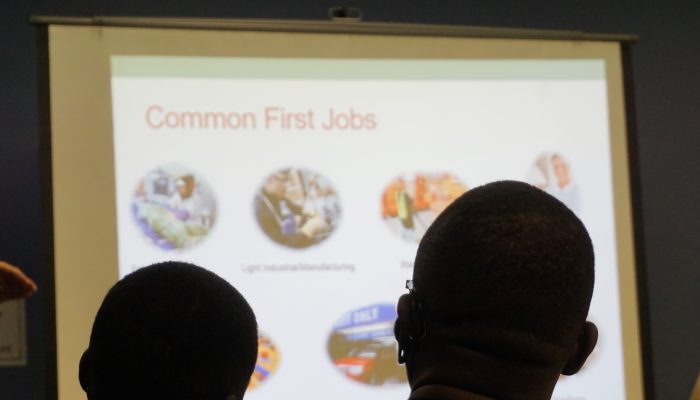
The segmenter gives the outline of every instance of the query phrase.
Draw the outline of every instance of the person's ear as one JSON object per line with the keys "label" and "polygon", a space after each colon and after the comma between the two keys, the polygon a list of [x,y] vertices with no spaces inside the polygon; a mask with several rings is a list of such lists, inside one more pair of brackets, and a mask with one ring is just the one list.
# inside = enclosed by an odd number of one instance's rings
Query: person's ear
{"label": "person's ear", "polygon": [[394,335],[398,343],[398,360],[400,364],[405,363],[406,359],[405,352],[409,344],[410,318],[411,310],[409,294],[404,294],[399,299],[397,306],[397,313],[398,315],[394,325]]}
{"label": "person's ear", "polygon": [[90,360],[89,349],[87,349],[81,357],[79,364],[79,382],[82,389],[87,393],[89,386],[89,378]]}
{"label": "person's ear", "polygon": [[572,353],[562,370],[562,375],[573,375],[580,371],[589,355],[591,354],[596,345],[598,338],[598,329],[594,323],[586,321],[577,340]]}

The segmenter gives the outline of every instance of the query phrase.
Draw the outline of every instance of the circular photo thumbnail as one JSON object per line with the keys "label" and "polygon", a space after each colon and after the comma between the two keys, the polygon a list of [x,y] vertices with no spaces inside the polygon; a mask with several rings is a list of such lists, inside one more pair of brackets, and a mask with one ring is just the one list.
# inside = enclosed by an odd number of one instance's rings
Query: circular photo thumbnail
{"label": "circular photo thumbnail", "polygon": [[270,239],[282,245],[292,248],[305,248],[320,243],[329,237],[336,228],[341,218],[341,207],[337,192],[328,179],[317,173],[303,168],[284,168],[266,177],[261,187],[256,194],[255,203],[256,218],[261,228]]}
{"label": "circular photo thumbnail", "polygon": [[216,204],[212,190],[201,177],[190,170],[177,164],[162,165],[146,174],[139,184],[134,194],[131,206],[134,219],[140,229],[151,242],[163,250],[185,249],[199,243],[210,231],[216,220]]}
{"label": "circular photo thumbnail", "polygon": [[428,228],[441,212],[457,198],[468,190],[468,186],[459,179],[449,173],[414,173],[416,174],[399,176],[387,185],[382,195],[382,216],[389,229],[403,239],[413,243],[418,243]]}
{"label": "circular photo thumbnail", "polygon": [[276,371],[279,365],[280,359],[280,354],[278,348],[268,336],[261,332],[258,336],[258,354],[256,364],[248,386],[248,391],[258,387],[270,378]]}
{"label": "circular photo thumbnail", "polygon": [[380,303],[356,309],[346,313],[336,322],[328,339],[327,349],[330,357],[338,371],[351,380],[365,384],[375,386],[394,384],[401,384],[407,382],[406,372],[404,366],[397,363],[398,347],[394,337],[393,329],[397,314],[394,304]]}
{"label": "circular photo thumbnail", "polygon": [[573,178],[570,164],[566,158],[560,153],[552,152],[546,152],[539,155],[529,169],[527,179],[529,183],[541,189],[550,194],[562,202],[573,211],[578,212],[580,208],[580,195],[578,186]]}

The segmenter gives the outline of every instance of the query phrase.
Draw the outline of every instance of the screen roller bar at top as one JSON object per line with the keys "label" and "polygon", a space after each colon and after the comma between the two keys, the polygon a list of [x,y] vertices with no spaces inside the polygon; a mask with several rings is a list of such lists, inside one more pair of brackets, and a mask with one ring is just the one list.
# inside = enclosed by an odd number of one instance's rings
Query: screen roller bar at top
{"label": "screen roller bar at top", "polygon": [[71,25],[94,26],[159,28],[200,29],[269,31],[321,33],[393,35],[493,38],[530,39],[602,41],[633,42],[638,41],[638,36],[630,34],[608,34],[588,33],[580,31],[567,31],[447,25],[438,25],[351,21],[337,20],[332,21],[252,19],[172,18],[97,16],[89,17],[51,16],[39,16],[30,16],[30,22],[41,25]]}

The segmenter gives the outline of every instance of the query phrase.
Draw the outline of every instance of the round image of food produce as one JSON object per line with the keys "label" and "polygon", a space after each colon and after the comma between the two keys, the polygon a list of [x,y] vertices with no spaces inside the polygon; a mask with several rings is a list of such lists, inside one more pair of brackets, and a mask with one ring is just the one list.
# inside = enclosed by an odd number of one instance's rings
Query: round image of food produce
{"label": "round image of food produce", "polygon": [[258,338],[258,355],[254,371],[248,386],[248,390],[254,389],[258,387],[270,378],[276,371],[279,365],[280,359],[280,354],[278,349],[269,337],[263,333],[259,333]]}
{"label": "round image of food produce", "polygon": [[411,243],[418,243],[428,228],[441,212],[458,197],[468,190],[468,186],[459,179],[448,173],[417,173],[402,175],[393,180],[386,186],[381,199],[381,210],[383,219],[392,232]]}
{"label": "round image of food produce", "polygon": [[302,168],[286,168],[277,171],[266,177],[256,195],[254,203],[256,218],[261,228],[268,237],[277,243],[292,248],[306,248],[320,243],[329,237],[337,227],[341,217],[341,206],[337,192],[329,180],[318,173]]}
{"label": "round image of food produce", "polygon": [[134,219],[140,229],[151,243],[165,250],[184,249],[199,243],[211,230],[216,220],[216,204],[212,190],[201,177],[188,168],[175,164],[171,164],[158,167],[146,174],[139,184],[134,194],[131,206]]}
{"label": "round image of food produce", "polygon": [[539,155],[529,169],[527,178],[528,182],[550,194],[562,202],[573,211],[578,212],[580,208],[580,195],[578,186],[573,175],[571,165],[565,156],[560,153],[554,152],[546,152]]}
{"label": "round image of food produce", "polygon": [[393,331],[394,323],[397,317],[395,305],[386,303],[379,303],[356,309],[345,313],[336,323],[333,327],[328,340],[327,349],[330,357],[337,370],[350,380],[364,384],[376,386],[396,384],[401,384],[407,382],[406,372],[404,366],[397,363],[398,348]]}

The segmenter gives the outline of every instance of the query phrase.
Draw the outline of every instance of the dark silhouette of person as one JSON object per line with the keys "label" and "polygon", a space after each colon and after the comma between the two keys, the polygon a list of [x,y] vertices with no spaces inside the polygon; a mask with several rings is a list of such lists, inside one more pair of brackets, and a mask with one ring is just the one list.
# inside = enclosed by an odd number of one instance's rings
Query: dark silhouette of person
{"label": "dark silhouette of person", "polygon": [[230,284],[215,274],[200,267],[182,262],[164,262],[140,269],[126,276],[110,289],[96,315],[88,347],[80,362],[80,383],[90,400],[159,399],[180,400],[242,400],[256,362],[258,348],[256,319],[252,310],[242,295]]}
{"label": "dark silhouette of person", "polygon": [[450,400],[455,399],[549,399],[560,375],[572,375],[579,371],[597,343],[598,332],[594,324],[586,321],[594,283],[594,258],[591,240],[582,222],[563,203],[541,190],[522,182],[502,181],[481,186],[464,194],[443,211],[426,232],[417,251],[412,281],[406,282],[410,292],[399,299],[395,334],[399,344],[399,362],[405,362],[411,391],[410,399]]}

